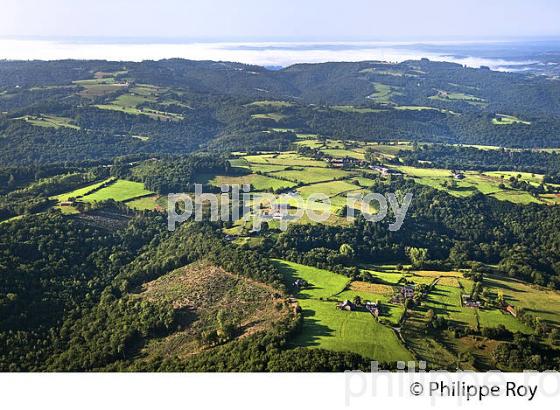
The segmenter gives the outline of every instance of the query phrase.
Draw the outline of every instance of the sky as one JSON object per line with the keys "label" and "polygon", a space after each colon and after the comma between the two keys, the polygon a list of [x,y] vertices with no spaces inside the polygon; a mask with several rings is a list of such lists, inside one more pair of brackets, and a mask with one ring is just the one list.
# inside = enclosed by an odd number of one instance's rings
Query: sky
{"label": "sky", "polygon": [[490,39],[514,37],[549,37],[560,36],[560,1],[552,0],[312,0],[94,0],[0,0],[0,37],[33,37],[58,38],[62,37],[177,38],[196,41],[313,41],[404,40],[417,41],[439,39]]}

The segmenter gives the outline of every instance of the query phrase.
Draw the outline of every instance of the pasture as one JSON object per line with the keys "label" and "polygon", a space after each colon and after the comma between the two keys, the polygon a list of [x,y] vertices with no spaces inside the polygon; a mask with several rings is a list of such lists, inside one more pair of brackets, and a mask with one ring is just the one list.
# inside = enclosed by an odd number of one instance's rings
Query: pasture
{"label": "pasture", "polygon": [[37,115],[29,115],[22,117],[14,118],[17,120],[22,120],[34,126],[59,129],[60,128],[69,128],[77,130],[81,130],[79,126],[75,124],[74,120],[72,118],[56,116],[52,115],[41,114]]}
{"label": "pasture", "polygon": [[517,117],[512,115],[500,114],[496,114],[496,117],[492,119],[492,124],[497,125],[513,125],[518,124],[527,125],[531,125],[531,122],[522,120]]}
{"label": "pasture", "polygon": [[273,178],[264,175],[254,174],[248,174],[250,175],[238,176],[217,176],[210,180],[210,183],[215,186],[220,186],[224,184],[231,185],[237,185],[250,184],[254,190],[259,191],[276,190],[290,188],[296,185],[294,182]]}
{"label": "pasture", "polygon": [[151,194],[152,192],[145,189],[143,183],[125,180],[117,180],[108,186],[94,192],[88,195],[83,196],[80,200],[86,202],[93,202],[111,199],[121,202]]}
{"label": "pasture", "polygon": [[91,184],[84,187],[79,188],[72,191],[55,196],[51,198],[60,202],[64,202],[69,200],[71,198],[79,198],[87,194],[96,189],[104,184],[112,182],[115,179],[111,177],[102,181]]}
{"label": "pasture", "polygon": [[336,309],[336,300],[340,300],[343,294],[338,294],[345,289],[349,281],[347,277],[316,268],[285,261],[277,260],[275,262],[284,274],[288,285],[298,278],[304,279],[310,284],[310,288],[299,291],[296,296],[303,311],[303,326],[300,332],[292,339],[292,344],[313,348],[322,348],[335,351],[351,351],[376,360],[390,362],[398,360],[413,360],[412,356],[400,342],[392,329],[376,321],[368,311],[355,311],[349,312]]}
{"label": "pasture", "polygon": [[[475,171],[467,171],[463,173],[464,179],[454,179],[451,171],[446,169],[430,168],[421,168],[409,166],[395,166],[394,168],[408,176],[412,177],[416,182],[439,190],[443,190],[456,197],[463,197],[470,196],[478,192],[487,195],[492,196],[497,199],[520,204],[539,203],[543,203],[543,201],[533,196],[526,191],[512,188],[510,182],[505,176],[516,175],[519,173],[499,172],[488,172],[484,173]],[[529,180],[537,180],[543,176],[533,176]],[[503,183],[505,188],[499,187]],[[504,178],[500,178],[500,175],[504,175]],[[455,183],[454,187],[449,184]]]}
{"label": "pasture", "polygon": [[350,174],[344,170],[320,167],[308,167],[304,168],[292,169],[268,173],[269,176],[275,177],[275,176],[299,183],[310,184],[331,181],[335,179],[340,179],[349,176]]}
{"label": "pasture", "polygon": [[280,113],[261,113],[259,114],[253,114],[251,117],[254,119],[263,119],[272,120],[276,122],[278,122],[288,117]]}

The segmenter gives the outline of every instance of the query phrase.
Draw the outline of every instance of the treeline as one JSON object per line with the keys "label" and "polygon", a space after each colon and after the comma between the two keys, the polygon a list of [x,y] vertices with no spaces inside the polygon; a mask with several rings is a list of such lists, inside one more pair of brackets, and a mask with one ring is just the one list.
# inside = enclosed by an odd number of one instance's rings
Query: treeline
{"label": "treeline", "polygon": [[[24,187],[9,192],[5,195],[0,195],[0,220],[6,219],[17,215],[30,214],[39,212],[45,210],[55,202],[50,199],[51,196],[72,190],[108,176],[108,168],[98,167],[86,172],[81,172],[62,174],[44,178],[32,182]],[[7,188],[16,185],[14,174],[9,175]]]}
{"label": "treeline", "polygon": [[554,175],[560,174],[560,153],[552,152],[523,150],[517,151],[502,149],[495,149],[485,150],[472,147],[463,147],[436,144],[432,145],[421,145],[410,151],[402,150],[397,154],[403,164],[421,167],[428,167],[464,170],[496,171],[505,170]]}
{"label": "treeline", "polygon": [[227,175],[230,171],[230,165],[228,160],[223,156],[208,154],[192,154],[192,155],[180,157],[163,157],[160,159],[151,159],[143,162],[138,165],[116,165],[112,171],[113,175],[123,178],[128,178],[143,183],[147,189],[163,194],[172,193],[193,192],[195,183],[207,185],[205,177],[209,179],[214,175]]}

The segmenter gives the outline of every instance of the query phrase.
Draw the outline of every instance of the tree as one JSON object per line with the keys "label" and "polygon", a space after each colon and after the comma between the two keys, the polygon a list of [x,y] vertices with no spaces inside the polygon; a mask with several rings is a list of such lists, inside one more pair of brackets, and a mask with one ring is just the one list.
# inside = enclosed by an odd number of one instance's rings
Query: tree
{"label": "tree", "polygon": [[409,258],[414,266],[419,266],[426,260],[427,260],[428,255],[428,251],[426,248],[408,247],[406,249],[406,253]]}
{"label": "tree", "polygon": [[354,255],[354,250],[351,245],[345,243],[341,245],[339,249],[339,253],[343,256],[347,257],[348,258],[352,258]]}

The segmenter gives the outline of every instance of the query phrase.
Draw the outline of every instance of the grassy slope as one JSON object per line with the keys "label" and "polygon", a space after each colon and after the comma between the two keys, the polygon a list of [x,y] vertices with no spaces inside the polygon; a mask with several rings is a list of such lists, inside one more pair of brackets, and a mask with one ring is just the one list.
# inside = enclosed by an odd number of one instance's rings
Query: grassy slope
{"label": "grassy slope", "polygon": [[327,301],[323,299],[330,298],[341,299],[341,295],[335,296],[346,288],[349,279],[344,276],[320,269],[284,261],[275,261],[286,276],[287,283],[292,283],[295,278],[302,278],[312,285],[310,289],[305,289],[297,294],[298,300],[303,310],[304,320],[302,332],[295,338],[294,343],[303,346],[324,348],[337,351],[352,351],[380,361],[412,360],[412,356],[400,343],[393,331],[389,328],[375,321],[369,312],[362,311],[347,312],[336,309],[334,301]]}

